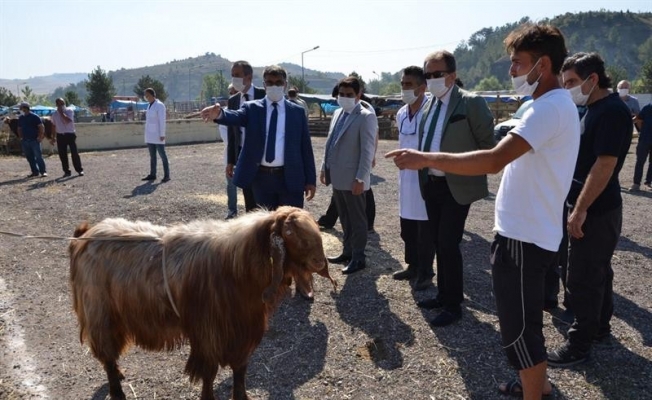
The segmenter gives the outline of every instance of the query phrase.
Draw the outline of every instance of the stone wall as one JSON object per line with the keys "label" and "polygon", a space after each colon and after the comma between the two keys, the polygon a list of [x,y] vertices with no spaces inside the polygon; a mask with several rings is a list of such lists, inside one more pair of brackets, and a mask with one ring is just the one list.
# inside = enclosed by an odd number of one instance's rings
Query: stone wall
{"label": "stone wall", "polygon": [[[76,123],[77,145],[80,151],[86,151],[140,147],[144,146],[144,121],[136,122],[96,123]],[[206,123],[199,119],[178,119],[167,121],[166,134],[166,144],[170,145],[203,142],[210,142],[221,141],[216,123]],[[43,150],[49,150],[50,142],[44,141]]]}

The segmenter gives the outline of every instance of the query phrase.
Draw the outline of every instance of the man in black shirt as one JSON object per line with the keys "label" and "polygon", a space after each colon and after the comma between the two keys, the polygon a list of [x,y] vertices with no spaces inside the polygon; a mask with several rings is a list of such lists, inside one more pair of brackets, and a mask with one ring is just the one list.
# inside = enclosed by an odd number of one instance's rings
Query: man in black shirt
{"label": "man in black shirt", "polygon": [[577,106],[587,106],[587,111],[581,121],[581,139],[578,157],[568,201],[571,206],[567,226],[570,239],[570,250],[567,282],[570,298],[570,303],[575,314],[575,319],[568,333],[568,341],[560,348],[548,353],[548,365],[555,367],[566,367],[587,361],[592,345],[607,345],[610,341],[610,320],[613,313],[613,271],[610,263],[621,232],[622,222],[622,201],[618,177],[631,143],[632,135],[631,113],[615,92],[610,94],[611,80],[605,73],[604,60],[596,53],[578,53],[566,59],[562,67],[562,74],[565,88],[569,90]]}

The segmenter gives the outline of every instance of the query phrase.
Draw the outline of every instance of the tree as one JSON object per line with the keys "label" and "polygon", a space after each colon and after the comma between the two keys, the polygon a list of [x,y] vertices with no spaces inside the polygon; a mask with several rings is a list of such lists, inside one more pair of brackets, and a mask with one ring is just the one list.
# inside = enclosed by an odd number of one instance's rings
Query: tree
{"label": "tree", "polygon": [[635,89],[637,93],[652,93],[652,60],[649,60],[642,66],[639,77]]}
{"label": "tree", "polygon": [[612,90],[617,93],[617,84],[622,80],[627,79],[627,71],[622,67],[618,65],[611,65],[606,67],[606,71],[607,75],[611,78],[612,82]]}
{"label": "tree", "polygon": [[474,91],[492,91],[501,90],[505,89],[504,85],[494,76],[484,78],[475,86]]}
{"label": "tree", "polygon": [[23,95],[23,99],[24,97],[28,102],[30,99],[33,95],[34,94],[32,89],[28,86],[30,85],[27,85],[23,87],[21,91]]}
{"label": "tree", "polygon": [[643,63],[647,61],[648,60],[652,59],[652,36],[651,36],[644,42],[639,46],[638,51],[639,60]]}
{"label": "tree", "polygon": [[85,86],[85,81],[80,81],[82,82],[68,84],[66,87],[59,87],[54,90],[48,97],[50,101],[54,103],[55,99],[60,98],[67,99],[67,92],[71,91],[75,93],[77,98],[76,102],[74,104],[79,106],[85,104],[83,100],[89,95]]}
{"label": "tree", "polygon": [[103,70],[98,65],[97,68],[88,74],[88,78],[85,82],[85,85],[88,91],[87,102],[88,106],[95,107],[103,109],[107,108],[116,92],[114,87],[112,78]]}
{"label": "tree", "polygon": [[71,105],[72,104],[76,105],[80,105],[80,99],[76,92],[69,90],[64,95],[64,101],[65,99],[67,105]]}
{"label": "tree", "polygon": [[362,77],[357,73],[358,72],[353,71],[348,75],[355,77],[359,79],[361,87],[361,91],[364,93],[366,93],[366,84]]}
{"label": "tree", "polygon": [[395,81],[384,85],[380,88],[379,94],[383,96],[387,96],[401,93],[401,85],[400,83]]}
{"label": "tree", "polygon": [[304,81],[303,77],[297,76],[289,76],[288,79],[288,88],[294,86],[298,88],[300,92],[305,93],[316,93],[316,90],[315,90],[309,86],[310,82],[308,81]]}
{"label": "tree", "polygon": [[164,86],[162,82],[156,79],[152,78],[148,75],[145,75],[140,78],[135,86],[134,85],[133,91],[139,98],[143,99],[144,95],[145,89],[150,88],[154,89],[157,98],[162,102],[166,100],[168,96],[165,90]]}
{"label": "tree", "polygon": [[19,98],[15,96],[12,92],[7,89],[3,87],[0,87],[0,105],[12,106],[18,103],[19,99]]}
{"label": "tree", "polygon": [[228,96],[227,91],[228,84],[224,77],[222,73],[216,73],[214,74],[210,74],[204,75],[203,79],[202,88],[202,92],[204,96],[204,100],[208,100],[212,97]]}

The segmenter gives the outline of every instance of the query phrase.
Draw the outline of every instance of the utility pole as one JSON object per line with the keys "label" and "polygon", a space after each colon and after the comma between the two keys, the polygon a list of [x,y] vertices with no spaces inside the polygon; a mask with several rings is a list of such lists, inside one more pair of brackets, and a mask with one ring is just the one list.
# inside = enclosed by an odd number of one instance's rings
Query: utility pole
{"label": "utility pole", "polygon": [[304,59],[303,55],[308,52],[313,51],[319,48],[321,46],[315,46],[314,48],[301,52],[301,64],[302,78],[301,87],[302,85],[301,92],[304,93],[305,93],[305,82],[304,63]]}

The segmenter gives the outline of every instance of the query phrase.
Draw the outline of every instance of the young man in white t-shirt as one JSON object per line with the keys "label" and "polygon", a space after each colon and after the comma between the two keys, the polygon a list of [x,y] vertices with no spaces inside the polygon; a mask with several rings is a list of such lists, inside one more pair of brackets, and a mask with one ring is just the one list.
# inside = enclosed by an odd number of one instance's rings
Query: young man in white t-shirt
{"label": "young man in white t-shirt", "polygon": [[525,24],[509,34],[505,41],[506,47],[511,56],[510,74],[516,91],[522,96],[531,95],[534,99],[533,105],[518,125],[495,148],[464,153],[425,153],[408,149],[395,150],[387,154],[400,169],[419,169],[427,167],[462,175],[479,175],[499,172],[505,168],[497,196],[495,210],[495,224],[496,238],[491,247],[492,275],[503,344],[510,363],[519,370],[520,380],[513,380],[500,386],[499,390],[504,394],[522,396],[526,399],[539,399],[551,393],[552,388],[546,377],[546,352],[542,329],[543,324],[544,282],[546,269],[553,263],[562,237],[562,218],[563,204],[570,186],[579,146],[580,126],[576,108],[567,91],[560,86],[558,75],[567,52],[563,36],[557,28],[550,26]]}

